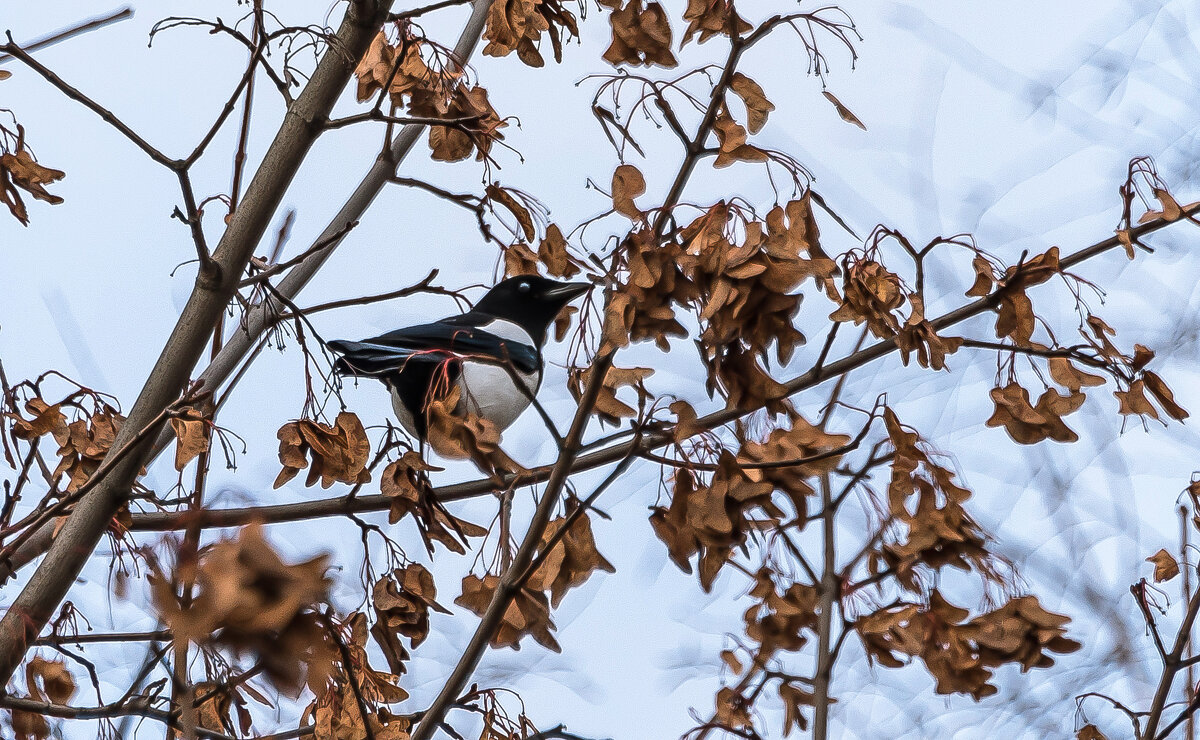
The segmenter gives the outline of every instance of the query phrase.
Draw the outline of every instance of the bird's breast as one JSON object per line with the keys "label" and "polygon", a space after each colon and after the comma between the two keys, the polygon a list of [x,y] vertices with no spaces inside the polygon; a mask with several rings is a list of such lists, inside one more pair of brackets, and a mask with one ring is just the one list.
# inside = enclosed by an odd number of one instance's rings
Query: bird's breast
{"label": "bird's breast", "polygon": [[467,412],[489,420],[502,430],[511,425],[530,404],[540,385],[540,371],[525,373],[499,365],[481,362],[463,361],[459,382],[462,392],[462,402]]}

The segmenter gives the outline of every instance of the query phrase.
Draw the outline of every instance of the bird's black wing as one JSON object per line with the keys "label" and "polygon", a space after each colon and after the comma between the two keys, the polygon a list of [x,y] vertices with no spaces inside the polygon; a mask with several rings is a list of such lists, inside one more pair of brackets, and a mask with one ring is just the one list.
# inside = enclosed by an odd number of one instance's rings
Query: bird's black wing
{"label": "bird's black wing", "polygon": [[328,343],[329,347],[342,356],[335,367],[340,373],[370,376],[380,376],[404,370],[414,363],[418,366],[440,366],[469,358],[501,364],[509,363],[522,372],[534,372],[538,366],[537,350],[533,346],[505,339],[468,324],[462,316],[452,319],[404,328],[357,342],[337,340]]}

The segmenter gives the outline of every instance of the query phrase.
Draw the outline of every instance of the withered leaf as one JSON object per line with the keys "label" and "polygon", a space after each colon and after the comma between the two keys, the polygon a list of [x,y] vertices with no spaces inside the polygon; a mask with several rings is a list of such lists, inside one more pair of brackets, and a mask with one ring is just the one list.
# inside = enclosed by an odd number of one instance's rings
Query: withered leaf
{"label": "withered leaf", "polygon": [[1107,740],[1107,737],[1093,724],[1089,723],[1080,728],[1076,733],[1076,740]]}
{"label": "withered leaf", "polygon": [[[602,570],[610,573],[615,572],[614,566],[600,554],[596,547],[589,517],[585,514],[576,518],[539,568],[527,579],[526,586],[532,590],[551,591],[551,606],[557,607],[567,590],[583,584],[595,570]],[[546,547],[552,538],[562,529],[566,522],[566,518],[559,518],[549,523],[543,535],[541,547]],[[576,499],[568,503],[568,517],[580,504]]]}
{"label": "withered leaf", "polygon": [[31,693],[48,702],[64,706],[76,694],[76,682],[64,662],[35,656],[26,663],[26,681]]}
{"label": "withered leaf", "polygon": [[1175,402],[1173,393],[1163,380],[1155,373],[1151,371],[1143,371],[1143,378],[1145,387],[1169,416],[1178,421],[1182,421],[1189,417],[1189,413]]}
{"label": "withered leaf", "polygon": [[677,66],[678,62],[672,51],[672,33],[666,11],[657,1],[643,5],[643,0],[629,0],[624,7],[615,7],[609,18],[612,29],[612,42],[603,55],[604,59],[615,66],[623,64],[651,66],[655,65],[670,68]]}
{"label": "withered leaf", "polygon": [[1149,211],[1140,218],[1139,223],[1144,223],[1159,218],[1169,222],[1177,221],[1183,217],[1183,210],[1171,194],[1163,188],[1156,187],[1151,190],[1155,197],[1159,200],[1162,207],[1162,211]]}
{"label": "withered leaf", "polygon": [[51,430],[59,444],[58,453],[60,460],[52,475],[56,479],[65,473],[69,478],[66,489],[69,493],[79,490],[97,469],[113,443],[125,420],[115,409],[106,405],[87,419],[79,419],[62,428]]}
{"label": "withered leaf", "polygon": [[236,690],[232,691],[224,690],[218,683],[207,681],[195,683],[194,690],[197,698],[205,697],[195,709],[196,715],[196,723],[198,727],[220,733],[224,733],[233,727],[231,712],[233,705],[232,695],[236,694]]}
{"label": "withered leaf", "polygon": [[540,67],[545,64],[538,47],[543,32],[550,37],[555,60],[561,62],[563,38],[578,37],[578,28],[575,16],[565,8],[561,0],[494,0],[489,6],[483,38],[489,43],[485,46],[484,55],[503,56],[516,51],[519,59],[529,66]]}
{"label": "withered leaf", "polygon": [[1134,354],[1130,364],[1133,370],[1140,370],[1146,366],[1155,356],[1154,351],[1140,344],[1135,343],[1134,348]]}
{"label": "withered leaf", "polygon": [[6,152],[0,155],[0,201],[7,205],[11,213],[24,225],[29,224],[28,213],[19,191],[24,190],[37,199],[55,205],[63,203],[62,198],[48,192],[44,186],[61,180],[66,175],[63,171],[46,167],[38,163],[26,149],[22,148],[14,152]]}
{"label": "withered leaf", "polygon": [[576,265],[567,248],[567,242],[559,227],[555,224],[551,224],[547,227],[545,237],[540,241],[537,257],[550,276],[569,278],[580,272],[580,268]]}
{"label": "withered leaf", "polygon": [[424,566],[414,563],[403,568],[399,568],[376,582],[372,594],[372,603],[377,619],[371,630],[371,634],[383,651],[393,674],[403,674],[406,669],[404,664],[409,654],[397,637],[404,636],[410,639],[414,648],[423,642],[429,632],[429,609],[447,614],[451,612],[436,602],[436,588],[432,575]]}
{"label": "withered leaf", "polygon": [[[555,652],[561,652],[561,648],[552,634],[555,627],[550,615],[549,601],[544,593],[522,587],[505,610],[501,623],[490,642],[491,647],[511,647],[515,650],[520,650],[520,640],[527,635],[532,636],[536,642]],[[462,581],[462,594],[454,602],[480,616],[487,611],[500,580],[499,576],[488,574],[481,578],[469,573]]]}
{"label": "withered leaf", "polygon": [[1075,367],[1067,357],[1051,357],[1048,362],[1051,377],[1054,381],[1073,393],[1081,390],[1081,388],[1103,385],[1107,380],[1103,377],[1085,372]]}
{"label": "withered leaf", "polygon": [[778,693],[784,705],[784,719],[783,728],[785,737],[790,735],[792,728],[805,732],[808,728],[808,722],[803,712],[803,707],[811,707],[815,705],[815,696],[811,691],[804,689],[798,682],[784,681],[779,684]]}
{"label": "withered leaf", "polygon": [[642,174],[634,165],[622,164],[615,169],[612,180],[612,198],[615,211],[635,222],[642,220],[644,215],[634,202],[635,198],[645,193],[646,189],[646,183]]}
{"label": "withered leaf", "polygon": [[740,675],[744,668],[743,664],[738,658],[735,652],[729,649],[721,650],[720,657],[727,668],[735,675]]}
{"label": "withered leaf", "polygon": [[1155,565],[1154,577],[1155,583],[1159,583],[1170,580],[1177,576],[1180,571],[1179,566],[1175,558],[1166,549],[1161,549],[1145,560]]}
{"label": "withered leaf", "polygon": [[866,323],[871,332],[881,338],[894,337],[901,327],[899,319],[893,312],[902,306],[906,298],[899,276],[886,268],[882,263],[864,255],[853,260],[844,260],[843,283],[843,294],[840,307],[829,315],[832,321],[852,321],[856,324]]}
{"label": "withered leaf", "polygon": [[516,242],[503,248],[503,255],[505,267],[505,277],[511,277],[521,275],[538,275],[538,257],[526,242]]}
{"label": "withered leaf", "polygon": [[532,217],[528,209],[523,205],[506,189],[495,183],[489,183],[485,190],[486,198],[503,206],[514,215],[526,240],[531,241],[536,237],[536,231]]}
{"label": "withered leaf", "polygon": [[689,23],[682,43],[686,44],[699,33],[699,43],[703,43],[713,36],[733,34],[740,37],[751,31],[753,27],[736,13],[733,0],[689,0],[683,16]]}
{"label": "withered leaf", "polygon": [[996,280],[995,270],[991,262],[981,255],[976,255],[971,262],[975,275],[975,280],[971,287],[967,290],[965,295],[969,297],[982,297],[987,295],[991,292]]}
{"label": "withered leaf", "polygon": [[672,430],[673,437],[677,443],[681,443],[704,431],[703,427],[698,424],[698,417],[693,407],[685,401],[678,400],[671,403],[667,408],[676,415],[677,420]]}
{"label": "withered leaf", "polygon": [[427,441],[438,454],[449,459],[470,459],[483,471],[499,481],[503,473],[520,473],[526,470],[506,454],[500,446],[501,435],[498,426],[490,420],[469,412],[461,402],[461,389],[456,387],[444,397],[430,400],[427,404]]}
{"label": "withered leaf", "polygon": [[713,124],[713,128],[718,141],[718,152],[713,164],[714,168],[724,168],[738,161],[753,162],[764,162],[768,160],[768,154],[763,150],[747,143],[747,130],[733,119],[724,105]]}
{"label": "withered leaf", "polygon": [[324,682],[316,662],[328,659],[319,648],[324,644],[323,630],[314,611],[327,601],[332,582],[326,575],[329,557],[323,555],[295,565],[285,564],[263,535],[261,525],[255,523],[242,528],[236,540],[223,540],[206,549],[194,571],[197,592],[189,606],[182,605],[176,592],[177,579],[156,571],[150,575],[152,602],[177,639],[206,644],[214,643],[258,655],[268,675],[280,686],[296,688],[307,671],[310,686]]}
{"label": "withered leaf", "polygon": [[364,483],[370,480],[370,472],[366,468],[371,446],[360,420],[352,412],[341,412],[332,426],[305,419],[290,422],[282,426],[276,435],[280,439],[279,458],[283,467],[273,485],[277,489],[293,478],[303,468],[310,467],[305,486],[311,486],[319,480],[323,488],[329,488],[335,481],[350,484]]}
{"label": "withered leaf", "polygon": [[458,120],[457,125],[435,125],[430,127],[429,143],[433,160],[453,162],[465,159],[478,148],[476,159],[482,162],[486,159],[494,143],[505,138],[500,130],[508,125],[491,105],[486,88],[479,86],[458,85],[454,87],[447,104],[443,106],[436,101],[425,101],[426,95],[416,96],[409,110],[414,114]]}
{"label": "withered leaf", "polygon": [[[617,398],[617,391],[624,386],[633,388],[639,400],[639,406],[652,397],[644,385],[644,380],[655,372],[650,368],[621,368],[610,366],[604,377],[602,386],[592,411],[605,423],[617,425],[620,418],[634,417],[637,413],[634,408]],[[579,400],[590,381],[594,370],[590,367],[585,370],[574,368],[568,372],[568,387],[575,399]]]}
{"label": "withered leaf", "polygon": [[823,90],[824,97],[832,103],[842,120],[855,125],[865,131],[866,127],[858,117],[843,104],[840,100],[827,90]]}
{"label": "withered leaf", "polygon": [[381,493],[389,499],[389,523],[394,524],[406,516],[412,515],[426,549],[432,555],[434,550],[433,543],[438,541],[453,552],[463,555],[466,551],[464,544],[468,537],[482,536],[487,533],[486,529],[451,514],[434,494],[427,472],[443,470],[425,462],[418,452],[410,451],[386,467],[381,478]]}
{"label": "withered leaf", "polygon": [[1003,295],[997,308],[997,319],[995,327],[995,333],[998,338],[1009,338],[1018,346],[1025,347],[1029,346],[1036,324],[1036,318],[1032,307],[1032,303],[1025,292],[1021,290],[1010,290]]}
{"label": "withered leaf", "polygon": [[185,408],[169,420],[177,442],[175,461],[176,470],[181,472],[188,463],[209,449],[212,431],[212,415],[215,409],[210,396],[206,396],[204,401]]}
{"label": "withered leaf", "polygon": [[720,726],[738,730],[752,726],[753,722],[750,714],[751,702],[744,696],[731,687],[723,687],[718,692],[715,698],[715,705],[714,722]]}
{"label": "withered leaf", "polygon": [[26,419],[18,414],[9,412],[4,414],[13,420],[12,432],[15,437],[29,442],[45,434],[53,434],[60,442],[67,437],[68,431],[66,418],[61,411],[61,403],[50,405],[39,397],[34,397],[25,402],[25,409],[31,418]]}
{"label": "withered leaf", "polygon": [[736,72],[731,80],[730,88],[743,102],[747,109],[747,128],[750,134],[757,134],[764,126],[769,114],[776,107],[766,97],[763,88],[754,80],[740,72]]}
{"label": "withered leaf", "polygon": [[1141,378],[1132,382],[1127,390],[1120,390],[1114,391],[1114,395],[1119,401],[1119,413],[1123,415],[1140,415],[1147,416],[1153,419],[1159,419],[1158,412],[1145,396],[1146,384]]}
{"label": "withered leaf", "polygon": [[1074,412],[1082,405],[1085,396],[1080,392],[1074,392],[1067,396],[1063,396],[1053,389],[1048,389],[1039,397],[1036,407],[1030,404],[1028,391],[1014,382],[1001,388],[994,388],[990,393],[995,405],[995,411],[985,424],[990,427],[1004,427],[1012,439],[1022,444],[1032,444],[1048,439],[1060,442],[1073,442],[1078,440],[1078,435],[1064,424],[1061,417]]}
{"label": "withered leaf", "polygon": [[443,470],[429,464],[415,451],[408,451],[397,460],[391,463],[385,468],[381,477],[381,493],[390,500],[389,523],[394,525],[405,515],[417,509],[424,498],[432,495],[432,489],[427,472]]}

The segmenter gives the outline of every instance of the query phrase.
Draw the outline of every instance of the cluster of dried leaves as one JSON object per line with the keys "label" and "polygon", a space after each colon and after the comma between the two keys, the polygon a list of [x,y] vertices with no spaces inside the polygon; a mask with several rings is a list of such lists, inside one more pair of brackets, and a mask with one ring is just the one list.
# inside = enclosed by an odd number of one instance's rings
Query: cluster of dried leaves
{"label": "cluster of dried leaves", "polygon": [[[66,705],[75,694],[77,689],[76,682],[64,662],[50,660],[40,657],[33,657],[26,663],[25,673],[28,698],[57,705]],[[19,740],[47,740],[54,736],[46,716],[38,713],[15,710],[11,711],[11,728]]]}
{"label": "cluster of dried leaves", "polygon": [[[256,656],[275,685],[296,690],[304,684],[315,690],[323,688],[328,677],[333,654],[319,609],[327,602],[332,582],[327,576],[328,560],[324,555],[295,565],[286,565],[264,537],[259,524],[242,528],[236,539],[219,541],[204,550],[195,565],[181,563],[171,576],[156,568],[150,575],[152,602],[178,643],[222,647]],[[179,591],[182,584],[195,584],[195,593],[188,599]]]}
{"label": "cluster of dried leaves", "polygon": [[[0,202],[7,206],[11,214],[24,225],[28,225],[29,219],[27,208],[21,194],[22,190],[37,199],[55,205],[64,202],[62,198],[47,191],[45,186],[61,180],[66,175],[63,171],[47,167],[39,163],[27,147],[24,128],[17,123],[15,132],[0,124]],[[0,112],[10,112],[0,108]]]}
{"label": "cluster of dried leaves", "polygon": [[[902,361],[907,365],[914,350],[920,366],[937,370],[945,369],[945,357],[960,349],[963,339],[954,337],[941,337],[925,316],[924,299],[920,293],[909,291],[900,276],[885,267],[877,245],[863,251],[852,250],[842,257],[843,281],[840,305],[830,316],[830,320],[865,325],[878,338],[894,340],[901,354]],[[910,308],[908,317],[901,316],[897,312],[907,302]]]}
{"label": "cluster of dried leaves", "polygon": [[1046,346],[1032,339],[1038,319],[1026,289],[1046,282],[1056,275],[1068,276],[1059,265],[1059,249],[1054,247],[997,275],[990,262],[978,256],[973,263],[977,279],[967,296],[994,296],[998,299],[995,335],[1016,347],[1051,356],[1047,361],[1050,378],[1066,392],[1048,386],[1035,403],[1031,401],[1030,392],[1011,376],[1008,383],[990,391],[995,410],[986,425],[1005,428],[1011,438],[1022,444],[1032,444],[1048,439],[1060,442],[1075,442],[1079,437],[1061,418],[1079,409],[1085,400],[1083,388],[1104,385],[1106,377],[1081,370],[1075,363],[1085,363],[1114,378],[1119,388],[1113,392],[1119,403],[1119,414],[1160,419],[1159,411],[1146,396],[1148,392],[1168,417],[1182,422],[1189,414],[1175,402],[1173,393],[1160,376],[1145,368],[1154,357],[1154,352],[1139,344],[1129,356],[1112,343],[1116,331],[1099,317],[1089,312],[1083,315],[1079,329],[1083,344],[1090,352]]}
{"label": "cluster of dried leaves", "polygon": [[335,482],[358,484],[370,481],[370,472],[367,468],[370,450],[370,443],[361,422],[354,413],[341,412],[332,426],[306,419],[289,422],[279,429],[279,458],[283,467],[273,484],[276,489],[296,476],[301,469],[309,468],[305,486],[311,486],[319,480],[323,488],[328,488]]}
{"label": "cluster of dried leaves", "polygon": [[855,626],[870,659],[889,667],[905,666],[906,658],[920,658],[936,681],[936,691],[941,694],[964,693],[978,700],[996,693],[999,689],[989,682],[994,668],[1011,663],[1020,665],[1022,671],[1053,666],[1054,660],[1048,653],[1071,653],[1082,647],[1079,643],[1064,636],[1067,617],[1046,611],[1034,596],[1016,597],[1001,607],[968,620],[970,612],[950,604],[936,588],[929,596],[927,603],[892,606],[856,620]]}
{"label": "cluster of dried leaves", "polygon": [[[515,596],[503,613],[501,623],[490,642],[492,647],[510,647],[520,650],[520,640],[527,635],[546,648],[559,652],[561,648],[552,633],[556,627],[551,618],[551,608],[557,606],[567,591],[583,584],[596,569],[614,573],[614,568],[597,550],[589,518],[580,508],[582,503],[569,498],[566,515],[550,521],[542,536],[535,567],[517,588]],[[462,580],[462,594],[454,602],[481,616],[486,612],[501,582],[501,576],[488,573],[482,576],[468,574]]]}
{"label": "cluster of dried leaves", "polygon": [[452,515],[433,493],[428,473],[440,469],[430,465],[415,451],[408,451],[385,468],[381,478],[381,493],[389,499],[389,524],[395,524],[408,515],[412,515],[421,537],[429,554],[433,555],[433,542],[439,542],[453,552],[464,555],[466,538],[486,534],[486,529]]}
{"label": "cluster of dried leaves", "polygon": [[455,386],[443,394],[429,400],[426,405],[426,440],[440,456],[450,459],[469,459],[498,481],[502,480],[501,475],[507,472],[520,472],[525,470],[507,455],[500,447],[500,430],[494,422],[469,412],[471,404],[463,402],[461,387]]}
{"label": "cluster of dried leaves", "polygon": [[579,36],[576,16],[566,8],[563,0],[492,0],[487,16],[483,39],[488,42],[483,51],[485,55],[500,57],[506,56],[515,51],[520,60],[531,67],[543,67],[545,62],[539,50],[542,33],[550,38],[555,62],[562,62],[563,42]]}
{"label": "cluster of dried leaves", "polygon": [[333,740],[356,740],[367,736],[383,740],[408,740],[412,722],[410,717],[394,713],[385,706],[408,699],[408,693],[399,686],[400,678],[397,672],[377,671],[370,666],[367,651],[368,630],[366,616],[360,612],[352,614],[341,623],[331,627],[330,636],[338,644],[327,683],[314,690],[316,697],[303,714],[301,722],[315,724],[315,737]]}
{"label": "cluster of dried leaves", "polygon": [[[814,491],[808,479],[836,468],[840,453],[851,439],[845,435],[828,433],[794,413],[788,416],[786,425],[772,430],[763,441],[743,441],[737,453],[720,450],[713,475],[704,477],[684,465],[674,473],[671,501],[668,507],[656,506],[649,518],[655,533],[666,545],[672,561],[684,572],[691,572],[690,558],[698,554],[698,573],[701,586],[708,591],[723,567],[753,534],[779,529],[788,521],[804,520],[807,516],[808,498]],[[785,512],[776,502],[775,491],[781,492],[791,505],[791,512]]]}
{"label": "cluster of dried leaves", "polygon": [[[86,389],[75,392],[55,404],[49,404],[39,395],[36,386],[30,386],[33,393],[24,403],[25,416],[14,410],[3,414],[12,421],[12,435],[18,439],[31,442],[45,435],[50,435],[58,445],[59,462],[51,477],[56,483],[65,476],[64,491],[74,493],[84,485],[98,468],[110,449],[125,419],[116,409],[101,397]],[[77,417],[68,423],[64,407],[74,411]],[[91,399],[90,408],[81,402],[86,399]]]}
{"label": "cluster of dried leaves", "polygon": [[645,191],[645,179],[632,165],[621,165],[612,178],[613,209],[637,224],[622,244],[621,257],[625,278],[616,287],[606,308],[601,351],[621,348],[632,342],[653,339],[664,352],[671,348],[668,339],[689,334],[676,313],[678,306],[691,309],[702,330],[697,342],[708,370],[710,393],[720,389],[730,408],[749,410],[765,407],[774,414],[788,411],[787,388],[773,379],[763,366],[772,353],[780,363],[787,363],[805,338],[794,322],[804,296],[796,290],[808,278],[829,294],[836,295],[833,279],[839,268],[821,249],[809,192],[783,206],[776,206],[761,220],[747,218],[744,210],[721,200],[665,240],[656,238],[649,212],[642,211],[634,200]]}
{"label": "cluster of dried leaves", "polygon": [[399,639],[401,636],[409,638],[413,649],[426,639],[429,632],[429,609],[446,614],[451,612],[436,602],[436,588],[432,576],[424,566],[415,563],[402,568],[395,569],[392,573],[376,582],[373,589],[372,602],[376,618],[375,624],[371,628],[371,633],[384,652],[393,673],[402,675],[405,671],[404,663],[410,655]]}
{"label": "cluster of dried leaves", "polygon": [[[990,681],[997,667],[1016,663],[1023,670],[1053,666],[1051,654],[1077,651],[1079,644],[1065,637],[1066,617],[1045,611],[1034,596],[1020,596],[972,617],[968,611],[951,605],[924,577],[950,565],[1004,586],[986,536],[963,507],[971,492],[954,482],[954,473],[939,463],[915,432],[903,426],[891,409],[884,406],[882,414],[892,453],[877,459],[891,461],[891,475],[877,532],[866,532],[865,573],[856,584],[848,570],[836,578],[837,593],[830,599],[821,580],[796,579],[792,557],[803,559],[791,536],[812,521],[807,504],[818,485],[841,470],[842,456],[857,444],[847,436],[831,434],[795,416],[760,441],[743,441],[736,456],[724,450],[707,481],[681,461],[670,506],[656,508],[650,520],[676,564],[690,573],[690,557],[698,555],[700,583],[708,590],[721,566],[757,542],[765,557],[757,569],[737,568],[754,579],[748,595],[755,602],[744,612],[746,642],[738,642],[750,659],[744,662],[733,649],[722,652],[722,660],[738,680],[717,693],[712,725],[749,737],[757,737],[755,703],[772,681],[785,709],[783,732],[808,729],[806,714],[816,701],[812,679],[788,672],[786,654],[800,652],[813,642],[826,609],[859,615],[847,622],[872,661],[895,669],[918,657],[936,681],[938,693],[965,693],[979,699],[997,691]],[[891,600],[864,595],[867,588],[879,594],[906,592],[912,595]],[[774,493],[782,493],[792,509],[785,513]],[[776,542],[784,542],[783,555],[773,554]]]}
{"label": "cluster of dried leaves", "polygon": [[461,161],[476,153],[480,162],[487,158],[494,143],[504,138],[500,130],[507,125],[494,110],[483,87],[466,85],[463,71],[457,62],[427,39],[412,35],[412,27],[399,22],[396,29],[397,41],[393,43],[385,31],[375,38],[355,71],[358,82],[357,94],[360,102],[368,100],[377,93],[388,94],[392,111],[404,111],[415,117],[446,120],[448,124],[430,126],[429,143],[435,160],[450,162]]}
{"label": "cluster of dried leaves", "polygon": [[972,492],[954,482],[955,473],[937,462],[934,457],[921,448],[919,435],[902,424],[891,409],[884,409],[884,419],[889,439],[894,449],[887,495],[888,515],[885,522],[890,533],[878,551],[872,552],[867,563],[873,575],[886,569],[904,589],[919,593],[923,591],[919,576],[922,569],[935,571],[947,565],[993,578],[992,554],[987,550],[987,537],[963,507]]}

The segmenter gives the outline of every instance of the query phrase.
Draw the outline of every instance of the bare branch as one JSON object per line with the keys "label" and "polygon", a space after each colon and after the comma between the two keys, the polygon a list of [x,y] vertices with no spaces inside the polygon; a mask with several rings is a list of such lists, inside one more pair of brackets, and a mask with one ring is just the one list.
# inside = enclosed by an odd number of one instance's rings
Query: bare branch
{"label": "bare branch", "polygon": [[[127,6],[105,16],[99,16],[40,39],[22,44],[21,47],[27,52],[32,52],[40,50],[91,31],[97,30],[133,17],[134,12],[131,7]],[[10,53],[0,54],[0,65],[14,58]]]}
{"label": "bare branch", "polygon": [[55,73],[40,63],[14,42],[11,33],[7,33],[8,43],[0,47],[1,51],[18,60],[37,73],[65,95],[90,109],[149,156],[154,161],[172,170],[179,170],[182,166],[182,162],[168,157],[149,143],[111,112],[66,82]]}

